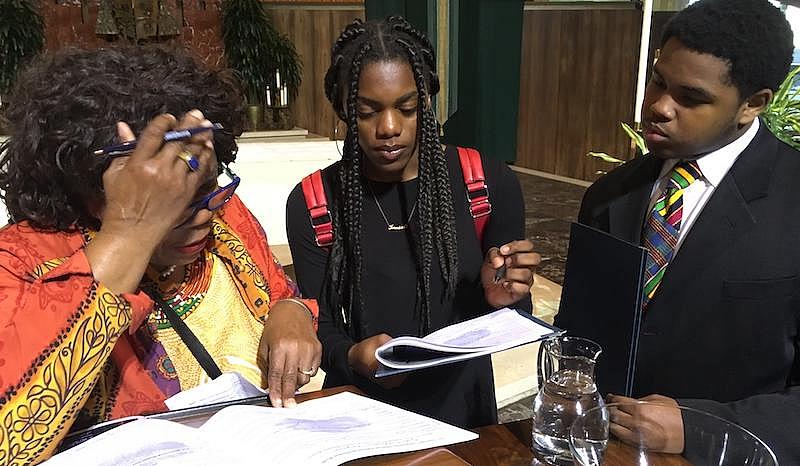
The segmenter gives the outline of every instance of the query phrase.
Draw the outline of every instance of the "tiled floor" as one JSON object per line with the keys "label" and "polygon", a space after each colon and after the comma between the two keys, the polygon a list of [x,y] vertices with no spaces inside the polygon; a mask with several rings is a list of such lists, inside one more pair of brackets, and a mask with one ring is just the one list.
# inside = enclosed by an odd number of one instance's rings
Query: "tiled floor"
{"label": "tiled floor", "polygon": [[521,399],[498,410],[498,423],[507,423],[524,419],[528,419],[532,417],[534,396],[530,396]]}
{"label": "tiled floor", "polygon": [[526,236],[533,241],[536,249],[542,255],[542,262],[537,272],[543,276],[557,283],[562,284],[569,234],[570,223],[576,220],[581,200],[586,188],[576,185],[527,174],[516,173],[520,182],[526,207]]}

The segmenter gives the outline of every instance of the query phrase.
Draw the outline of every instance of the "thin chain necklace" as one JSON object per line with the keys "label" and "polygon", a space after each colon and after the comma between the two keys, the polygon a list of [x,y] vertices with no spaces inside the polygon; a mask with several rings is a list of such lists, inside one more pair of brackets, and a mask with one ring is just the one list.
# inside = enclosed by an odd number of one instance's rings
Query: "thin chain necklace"
{"label": "thin chain necklace", "polygon": [[413,205],[407,221],[405,224],[396,224],[390,223],[374,191],[372,188],[371,181],[367,180],[367,186],[378,209],[385,222],[388,231],[403,231],[407,229],[410,222],[416,210],[418,198],[415,201]]}

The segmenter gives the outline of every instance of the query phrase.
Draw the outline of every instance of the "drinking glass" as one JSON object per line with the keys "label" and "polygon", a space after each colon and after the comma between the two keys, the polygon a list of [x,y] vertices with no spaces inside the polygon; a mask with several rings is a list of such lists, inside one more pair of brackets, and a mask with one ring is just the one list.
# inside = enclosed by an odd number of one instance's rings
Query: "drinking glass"
{"label": "drinking glass", "polygon": [[[656,402],[638,401],[629,403],[613,403],[587,410],[575,420],[570,430],[570,449],[576,464],[583,466],[613,466],[618,465],[651,466],[659,465],[692,466],[712,465],[719,466],[735,465],[762,466],[774,466],[778,464],[775,455],[767,445],[752,433],[740,426],[711,414],[689,407],[660,405]],[[610,434],[610,409],[621,408],[627,412],[632,412],[633,404],[658,406],[662,409],[675,409],[682,417],[684,429],[684,451],[679,454],[658,453],[648,449],[645,438],[641,436],[623,442]]]}

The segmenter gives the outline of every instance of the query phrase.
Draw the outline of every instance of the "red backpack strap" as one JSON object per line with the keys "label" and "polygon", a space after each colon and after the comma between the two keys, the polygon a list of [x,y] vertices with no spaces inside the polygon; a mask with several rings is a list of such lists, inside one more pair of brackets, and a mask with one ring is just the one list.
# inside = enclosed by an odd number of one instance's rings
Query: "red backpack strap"
{"label": "red backpack strap", "polygon": [[490,200],[488,187],[486,183],[480,154],[477,150],[469,148],[457,147],[464,181],[466,188],[469,207],[474,223],[475,229],[479,242],[482,242],[484,229],[489,220],[492,209]]}
{"label": "red backpack strap", "polygon": [[311,224],[315,234],[315,242],[320,247],[328,247],[332,244],[334,239],[332,219],[328,206],[320,170],[318,170],[303,178],[301,185],[310,218]]}

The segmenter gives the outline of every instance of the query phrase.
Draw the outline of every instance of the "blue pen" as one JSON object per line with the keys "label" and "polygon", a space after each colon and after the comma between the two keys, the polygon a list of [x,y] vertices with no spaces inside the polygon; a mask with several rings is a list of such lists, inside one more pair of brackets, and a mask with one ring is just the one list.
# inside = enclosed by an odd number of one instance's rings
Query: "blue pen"
{"label": "blue pen", "polygon": [[[215,123],[210,126],[204,126],[188,128],[180,130],[170,131],[165,134],[163,139],[165,143],[189,139],[194,135],[205,131],[214,130],[214,131],[224,129],[220,123]],[[113,157],[125,156],[133,152],[137,145],[137,141],[133,140],[128,142],[95,150],[94,154],[99,156],[103,155]]]}

